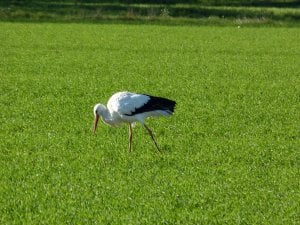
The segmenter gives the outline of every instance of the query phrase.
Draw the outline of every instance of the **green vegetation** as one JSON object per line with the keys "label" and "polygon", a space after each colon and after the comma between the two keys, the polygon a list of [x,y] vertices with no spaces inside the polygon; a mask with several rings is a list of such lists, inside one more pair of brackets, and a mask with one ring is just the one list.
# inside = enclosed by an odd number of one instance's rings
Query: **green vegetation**
{"label": "green vegetation", "polygon": [[[299,224],[300,199],[299,176],[300,155],[299,150],[299,80],[300,62],[299,28],[261,28],[164,26],[128,25],[0,23],[0,48],[1,52],[0,71],[1,108],[0,119],[0,224]],[[137,125],[134,129],[132,154],[127,153],[127,127],[113,128],[100,124],[97,136],[92,135],[93,114],[92,109],[95,103],[101,102],[105,103],[110,95],[119,90],[127,90],[174,98],[178,103],[175,115],[170,118],[150,119],[148,123],[156,135],[156,139],[164,152],[161,156],[157,154],[149,136],[141,126]]]}
{"label": "green vegetation", "polygon": [[278,0],[272,1],[207,1],[168,1],[164,4],[158,3],[160,1],[108,1],[110,2],[102,1],[48,1],[22,0],[20,1],[8,1],[0,2],[0,20],[5,21],[19,21],[70,22],[125,23],[124,22],[136,23],[169,24],[181,25],[192,24],[200,25],[207,24],[229,25],[246,24],[255,25],[259,24],[272,25],[282,25],[299,26],[300,14],[300,3],[297,1],[282,1]]}

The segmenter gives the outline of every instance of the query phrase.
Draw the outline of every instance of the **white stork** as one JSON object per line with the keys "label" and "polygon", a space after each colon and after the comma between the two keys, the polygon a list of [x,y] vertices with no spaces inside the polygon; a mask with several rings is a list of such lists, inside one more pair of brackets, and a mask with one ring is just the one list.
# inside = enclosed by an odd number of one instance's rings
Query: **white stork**
{"label": "white stork", "polygon": [[157,97],[145,94],[139,94],[127,92],[118,92],[111,96],[110,100],[109,98],[106,108],[103,104],[96,104],[94,107],[94,132],[95,134],[99,118],[100,116],[103,122],[111,126],[117,126],[123,123],[127,123],[129,126],[129,152],[131,151],[132,141],[132,124],[135,122],[140,122],[145,128],[148,132],[152,139],[158,151],[160,151],[151,129],[145,124],[145,119],[149,117],[162,116],[168,116],[173,114],[176,103],[175,101],[167,99],[168,98]]}

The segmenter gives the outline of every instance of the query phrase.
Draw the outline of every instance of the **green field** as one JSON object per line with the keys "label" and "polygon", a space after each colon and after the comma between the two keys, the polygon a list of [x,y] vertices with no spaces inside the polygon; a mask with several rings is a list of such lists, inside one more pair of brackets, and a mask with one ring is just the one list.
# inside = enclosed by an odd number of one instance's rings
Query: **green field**
{"label": "green field", "polygon": [[[245,27],[124,25],[25,23],[2,23],[0,25],[0,108],[0,224],[269,224],[300,224],[300,170],[299,135],[300,119],[299,115],[300,85],[300,28]],[[112,93],[124,90],[167,97],[177,101],[176,111],[173,117],[148,120],[148,124],[153,130],[164,154],[159,155],[145,129],[139,125],[134,128],[133,151],[129,154],[127,150],[128,139],[127,126],[112,129],[100,122],[96,137],[92,133],[94,103],[105,103]]]}

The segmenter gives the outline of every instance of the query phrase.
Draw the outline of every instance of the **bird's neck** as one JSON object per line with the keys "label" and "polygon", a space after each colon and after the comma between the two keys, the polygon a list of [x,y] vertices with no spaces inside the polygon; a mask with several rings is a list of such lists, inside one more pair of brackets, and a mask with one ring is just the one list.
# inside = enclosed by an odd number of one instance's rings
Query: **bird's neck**
{"label": "bird's neck", "polygon": [[102,117],[103,122],[109,125],[113,125],[114,121],[113,123],[113,119],[108,109],[106,107],[105,110],[103,110],[101,114],[101,119]]}

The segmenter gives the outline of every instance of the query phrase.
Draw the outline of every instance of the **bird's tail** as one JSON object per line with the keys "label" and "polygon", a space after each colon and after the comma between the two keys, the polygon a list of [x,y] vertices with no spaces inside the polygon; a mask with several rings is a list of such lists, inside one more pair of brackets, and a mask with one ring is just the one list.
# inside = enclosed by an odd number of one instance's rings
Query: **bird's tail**
{"label": "bird's tail", "polygon": [[163,108],[165,109],[162,109],[168,113],[168,114],[172,115],[174,112],[176,104],[176,102],[172,100],[168,99],[164,99],[163,101],[164,103]]}

